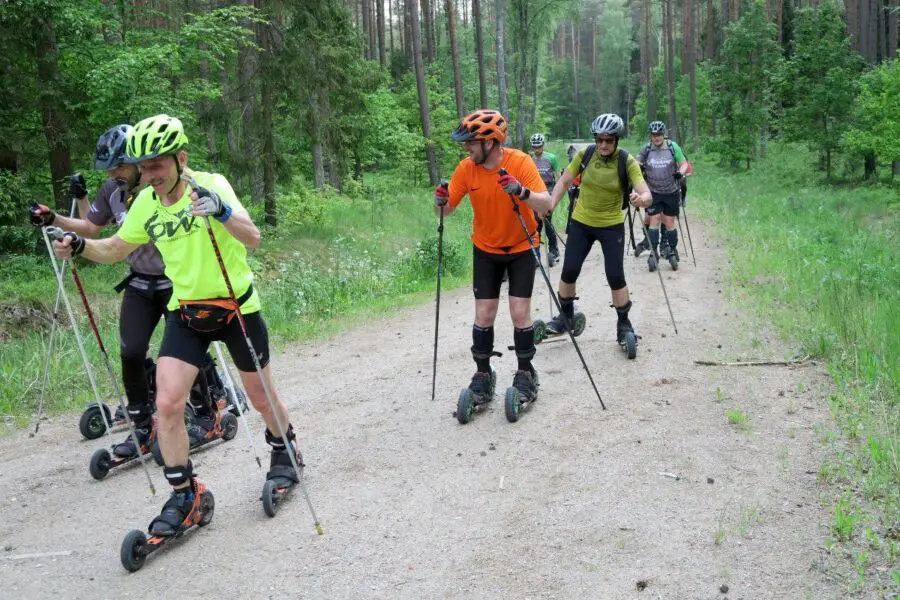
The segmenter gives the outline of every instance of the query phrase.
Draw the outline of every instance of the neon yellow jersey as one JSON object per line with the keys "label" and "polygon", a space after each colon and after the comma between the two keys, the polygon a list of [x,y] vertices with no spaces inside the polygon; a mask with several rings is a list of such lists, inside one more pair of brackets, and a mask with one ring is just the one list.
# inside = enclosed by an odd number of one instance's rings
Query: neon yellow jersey
{"label": "neon yellow jersey", "polygon": [[[573,219],[591,227],[606,227],[623,223],[625,218],[622,208],[623,194],[618,175],[618,154],[605,160],[596,150],[581,176],[580,194],[572,215]],[[625,165],[629,180],[632,186],[644,181],[639,165],[633,156],[629,153]],[[567,169],[573,176],[577,176],[584,149],[574,156]]]}
{"label": "neon yellow jersey", "polygon": [[[173,283],[173,296],[167,307],[172,310],[179,308],[179,300],[198,300],[230,297],[203,218],[191,215],[190,187],[174,205],[164,207],[151,187],[147,187],[137,196],[117,234],[125,242],[138,245],[153,241],[165,261],[165,274]],[[215,236],[236,297],[240,297],[251,285],[253,276],[246,258],[246,247],[229,233],[217,219],[209,218]],[[247,213],[225,177],[218,174],[189,171],[200,186],[215,192],[232,208],[233,213]],[[260,299],[255,289],[253,294],[241,307],[244,314],[260,311]]]}

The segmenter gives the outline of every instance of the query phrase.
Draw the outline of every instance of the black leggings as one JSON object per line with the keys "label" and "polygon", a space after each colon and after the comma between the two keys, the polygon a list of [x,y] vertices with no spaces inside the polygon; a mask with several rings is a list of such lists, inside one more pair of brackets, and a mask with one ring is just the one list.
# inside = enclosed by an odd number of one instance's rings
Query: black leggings
{"label": "black leggings", "polygon": [[625,228],[623,223],[606,227],[592,227],[575,220],[571,220],[561,275],[562,282],[569,284],[574,284],[580,274],[584,262],[587,257],[594,242],[599,242],[604,258],[606,277],[611,290],[615,291],[626,287],[624,268]]}
{"label": "black leggings", "polygon": [[159,290],[149,293],[129,286],[124,289],[120,312],[119,326],[122,375],[129,411],[135,411],[148,418],[152,413],[149,397],[149,392],[145,362],[150,339],[161,317],[167,312],[166,307],[172,295],[172,289]]}

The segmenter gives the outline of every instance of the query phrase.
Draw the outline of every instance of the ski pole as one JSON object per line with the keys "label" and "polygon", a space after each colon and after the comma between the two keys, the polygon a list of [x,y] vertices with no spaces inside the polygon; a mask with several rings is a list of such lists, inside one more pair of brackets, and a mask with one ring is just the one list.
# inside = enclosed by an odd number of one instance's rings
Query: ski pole
{"label": "ski pole", "polygon": [[[656,270],[668,309],[673,327],[676,335],[678,334],[677,328],[672,311],[660,270],[657,265]],[[645,237],[649,240],[650,239],[648,230],[643,218],[638,207],[636,212],[640,220]],[[650,251],[655,256],[658,263],[658,257],[657,250],[651,245]]]}
{"label": "ski pole", "polygon": [[682,200],[682,204],[681,208],[684,215],[686,230],[687,228],[688,240],[694,265],[696,268],[696,257],[693,246],[690,232],[689,223],[686,207]]}
{"label": "ski pole", "polygon": [[[514,212],[515,212],[529,244],[531,251],[537,262],[549,291],[552,300],[559,311],[559,315],[563,315],[561,305],[557,296],[553,290],[552,284],[546,271],[540,261],[540,257],[531,237],[528,232],[527,226],[519,208],[519,202],[513,194],[508,194],[513,205]],[[603,409],[607,410],[605,405],[573,333],[571,327],[567,326],[566,329],[583,366],[591,384]],[[507,174],[506,170],[502,168],[499,171],[499,175],[503,176]]]}
{"label": "ski pole", "polygon": [[[49,378],[49,369],[55,343],[57,330],[60,326],[59,311],[60,304],[64,290],[63,286],[58,286],[57,295],[54,303],[50,336],[48,343],[48,348],[44,364],[42,383],[37,412],[35,426],[32,436],[38,433],[43,413],[43,409]],[[105,427],[105,434],[110,433],[111,425],[108,421],[99,392],[94,379],[92,370],[81,340],[79,331],[74,320],[69,323],[76,335],[77,346],[80,352],[87,375],[99,410]],[[76,199],[73,197],[70,212],[70,217],[74,216],[76,208]],[[51,261],[55,264],[56,259],[48,243],[48,251]],[[63,271],[68,260],[62,260],[62,267]]]}
{"label": "ski pole", "polygon": [[[133,421],[128,414],[127,405],[124,398],[97,325],[73,257],[69,262],[71,272],[80,296],[92,330],[103,357],[105,366],[112,382],[115,393],[122,411],[128,416],[127,420],[131,434],[136,444],[138,439]],[[45,241],[50,248],[49,237],[53,237],[56,240],[63,240],[67,235],[60,227],[44,227]],[[156,490],[151,478],[146,462],[146,454],[138,451],[139,459],[145,473],[151,492],[155,496]],[[62,287],[62,274],[54,262],[58,283]],[[71,315],[71,309],[67,296],[63,295],[66,306]]]}
{"label": "ski pole", "polygon": [[237,394],[237,388],[232,377],[218,341],[215,341],[211,344],[214,346],[217,357],[222,368],[226,383],[233,394],[233,401],[238,411],[240,419],[248,438],[252,453],[259,468],[261,468],[261,461],[257,452],[253,438],[248,425],[246,416],[241,406],[241,402]]}
{"label": "ski pole", "polygon": [[[440,306],[441,283],[443,264],[443,251],[442,247],[444,226],[444,206],[440,206],[438,233],[438,258],[437,273],[436,296],[435,327],[434,341],[433,364],[432,391],[431,400],[435,401],[436,385],[436,367],[438,351],[439,318]],[[446,190],[450,184],[446,180],[442,180],[440,186]]]}
{"label": "ski pole", "polygon": [[[279,436],[286,444],[290,444],[287,434],[287,429],[281,418],[274,401],[257,354],[248,333],[245,320],[235,294],[214,233],[208,216],[205,216],[204,222],[232,303],[244,338],[251,356],[265,396],[279,432]],[[318,535],[323,535],[323,531],[310,499],[302,478],[302,473],[296,459],[295,453],[292,451],[287,453],[298,480],[300,488],[313,518],[315,529]],[[182,173],[181,177],[193,190],[198,192],[203,191],[194,178],[186,173]]]}

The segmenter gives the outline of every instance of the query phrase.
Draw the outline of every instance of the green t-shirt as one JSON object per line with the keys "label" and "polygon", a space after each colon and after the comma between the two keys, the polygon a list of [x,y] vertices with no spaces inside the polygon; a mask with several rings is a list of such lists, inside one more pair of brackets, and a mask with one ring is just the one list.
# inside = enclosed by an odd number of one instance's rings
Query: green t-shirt
{"label": "green t-shirt", "polygon": [[[174,310],[179,307],[179,300],[198,300],[230,297],[203,218],[191,215],[190,187],[174,205],[163,206],[151,187],[147,187],[137,196],[117,234],[125,242],[138,245],[153,241],[165,261],[165,274],[173,283],[173,296],[167,308]],[[252,282],[253,276],[246,259],[246,247],[229,233],[217,219],[209,218],[210,222],[235,294],[238,298],[247,291]],[[223,175],[189,171],[200,186],[216,192],[232,209],[233,213],[247,213]],[[259,294],[255,291],[241,307],[243,313],[249,314],[260,310]]]}
{"label": "green t-shirt", "polygon": [[[618,175],[618,157],[616,153],[608,159],[603,158],[596,150],[581,176],[580,194],[571,218],[586,225],[596,227],[606,227],[623,223],[625,219],[622,209],[623,192]],[[639,164],[630,153],[626,160],[626,171],[632,186],[644,181]],[[566,169],[576,177],[585,149],[575,155]]]}
{"label": "green t-shirt", "polygon": [[532,152],[531,156],[545,185],[549,186],[555,182],[560,172],[560,168],[557,158],[554,154],[544,151],[539,157]]}

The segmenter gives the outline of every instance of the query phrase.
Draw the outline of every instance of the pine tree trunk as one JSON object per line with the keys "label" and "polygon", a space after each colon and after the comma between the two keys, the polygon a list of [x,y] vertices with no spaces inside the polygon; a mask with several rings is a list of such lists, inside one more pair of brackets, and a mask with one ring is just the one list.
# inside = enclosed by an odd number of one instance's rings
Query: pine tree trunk
{"label": "pine tree trunk", "polygon": [[665,67],[668,92],[669,110],[669,119],[668,130],[673,133],[673,138],[677,140],[681,140],[677,119],[675,90],[674,51],[674,33],[673,28],[674,24],[673,3],[674,0],[663,0],[665,9],[666,21],[665,30],[666,40]]}
{"label": "pine tree trunk", "polygon": [[394,51],[395,45],[394,46],[393,8],[393,0],[387,0],[388,14],[387,28],[389,36],[389,47],[390,53],[392,56]]}
{"label": "pine tree trunk", "polygon": [[385,42],[385,25],[384,4],[383,0],[375,0],[377,9],[377,32],[378,44],[379,62],[382,67],[386,66],[387,62]]}
{"label": "pine tree trunk", "polygon": [[421,37],[417,12],[416,0],[407,0],[408,12],[411,21],[413,57],[417,86],[417,90],[422,130],[425,141],[425,149],[428,165],[430,183],[433,187],[439,183],[439,176],[435,150],[431,137],[429,108],[425,83],[424,67],[421,50]]}
{"label": "pine tree trunk", "polygon": [[888,46],[887,51],[889,60],[898,60],[898,22],[900,22],[900,0],[889,0],[888,27]]}
{"label": "pine tree trunk", "polygon": [[481,11],[480,0],[472,0],[472,12],[475,28],[475,40],[479,79],[479,99],[481,108],[487,108],[488,102],[485,63],[484,55]]}
{"label": "pine tree trunk", "polygon": [[845,12],[845,17],[848,33],[852,41],[852,49],[861,53],[859,22],[859,5],[864,0],[844,0]]}
{"label": "pine tree trunk", "polygon": [[[244,171],[249,178],[251,202],[263,202],[263,177],[260,158],[259,139],[256,120],[256,105],[257,101],[256,88],[257,75],[255,49],[251,48],[241,48],[238,56],[239,96],[241,108],[241,134],[240,138],[243,143],[242,152]],[[252,0],[240,0],[240,4],[253,6]],[[245,26],[249,27],[249,21]]]}
{"label": "pine tree trunk", "polygon": [[[688,22],[685,35],[688,40],[685,49],[686,52],[685,61],[688,65],[688,69],[690,88],[691,132],[692,151],[697,152],[699,149],[699,129],[697,100],[696,77],[696,45],[694,36],[696,31],[693,22]],[[686,11],[693,17],[693,0],[685,0]]]}
{"label": "pine tree trunk", "polygon": [[730,0],[721,0],[720,6],[721,22],[721,29],[723,32],[731,20],[730,17]]}
{"label": "pine tree trunk", "polygon": [[47,145],[55,208],[68,214],[71,200],[68,196],[68,180],[72,173],[72,164],[67,140],[68,132],[68,121],[62,100],[57,91],[60,87],[59,76],[59,52],[55,30],[55,24],[50,16],[46,16],[34,33],[34,47],[38,78],[40,83],[39,100],[43,129]]}
{"label": "pine tree trunk", "polygon": [[509,119],[508,92],[508,88],[506,66],[506,51],[505,47],[506,27],[505,23],[506,9],[505,4],[506,0],[496,0],[495,8],[496,16],[496,60],[498,83],[498,89],[500,112],[505,118]]}
{"label": "pine tree trunk", "polygon": [[593,15],[590,21],[591,27],[592,77],[594,92],[596,98],[600,98],[600,84],[598,66],[598,46],[597,23],[597,16]]}
{"label": "pine tree trunk", "polygon": [[434,50],[434,26],[432,9],[430,5],[430,0],[420,0],[421,4],[421,9],[424,19],[424,35],[426,46],[426,60],[427,64],[431,64],[434,60],[435,55]]}
{"label": "pine tree trunk", "polygon": [[459,52],[457,42],[455,4],[453,0],[446,0],[445,7],[446,6],[448,38],[451,48],[451,54],[454,82],[455,97],[457,113],[458,118],[462,118],[465,114],[465,110],[464,91],[460,67]]}
{"label": "pine tree trunk", "polygon": [[[277,226],[277,211],[275,191],[275,156],[274,149],[273,116],[274,92],[271,80],[270,66],[274,51],[271,28],[274,24],[268,23],[261,23],[256,26],[257,42],[269,60],[260,70],[261,106],[260,135],[262,142],[263,190],[265,217],[265,222],[272,227]],[[255,0],[257,9],[262,9],[264,0]]]}
{"label": "pine tree trunk", "polygon": [[581,138],[580,130],[582,117],[581,112],[581,103],[578,84],[578,78],[579,50],[578,46],[576,25],[574,21],[570,21],[571,44],[572,58],[573,93],[575,108],[576,137]]}
{"label": "pine tree trunk", "polygon": [[363,57],[368,60],[372,59],[371,46],[371,33],[370,13],[369,0],[361,0],[360,10],[362,18],[362,32],[364,44],[363,45]]}
{"label": "pine tree trunk", "polygon": [[403,15],[404,47],[404,51],[406,59],[407,68],[414,69],[413,53],[412,30],[411,22],[412,20],[411,6],[409,0],[402,0],[403,4]]}
{"label": "pine tree trunk", "polygon": [[650,0],[644,0],[644,38],[647,57],[647,73],[648,79],[647,88],[647,102],[648,122],[657,119],[656,95],[653,58],[652,33],[652,9]]}

